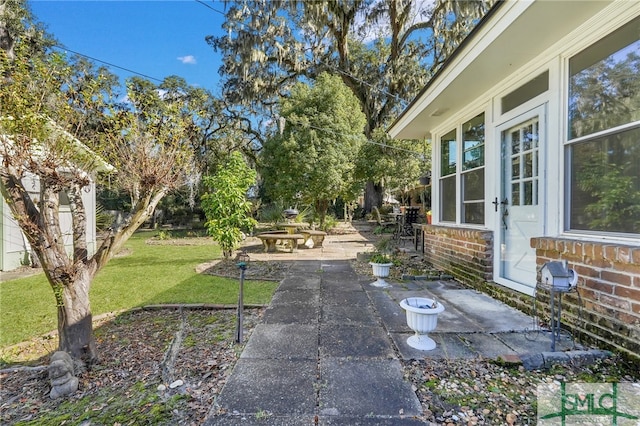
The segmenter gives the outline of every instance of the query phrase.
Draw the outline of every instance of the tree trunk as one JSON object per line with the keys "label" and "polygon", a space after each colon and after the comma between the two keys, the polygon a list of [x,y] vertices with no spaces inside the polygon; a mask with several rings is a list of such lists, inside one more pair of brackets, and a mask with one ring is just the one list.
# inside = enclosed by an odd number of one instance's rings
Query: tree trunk
{"label": "tree trunk", "polygon": [[382,185],[376,184],[370,181],[368,181],[365,188],[364,209],[366,213],[370,213],[374,207],[380,207],[383,202],[383,191],[384,189]]}
{"label": "tree trunk", "polygon": [[91,279],[87,270],[79,273],[75,281],[71,282],[64,286],[54,287],[58,308],[59,349],[68,353],[74,358],[87,363],[95,363],[98,359],[98,355],[93,334],[92,321],[92,316],[90,308],[89,293]]}

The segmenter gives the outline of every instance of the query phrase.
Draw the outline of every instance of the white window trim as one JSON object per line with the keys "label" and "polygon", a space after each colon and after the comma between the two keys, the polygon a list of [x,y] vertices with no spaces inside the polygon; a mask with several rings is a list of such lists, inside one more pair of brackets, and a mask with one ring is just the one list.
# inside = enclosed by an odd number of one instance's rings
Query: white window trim
{"label": "white window trim", "polygon": [[[491,119],[493,110],[491,102],[476,102],[463,112],[436,129],[432,133],[432,139],[433,143],[432,152],[432,223],[447,227],[463,227],[471,229],[484,230],[489,229],[487,217],[488,207],[487,196],[490,186],[488,178],[488,155],[489,149],[493,149],[493,141],[489,140],[488,127]],[[484,172],[485,176],[484,193],[485,191],[484,224],[471,224],[462,222],[462,173],[463,148],[462,143],[462,125],[483,113],[485,114]],[[442,166],[441,161],[441,137],[455,129],[456,133],[456,171],[455,175],[456,187],[456,222],[443,222],[440,217],[441,196],[440,191],[440,186]]]}

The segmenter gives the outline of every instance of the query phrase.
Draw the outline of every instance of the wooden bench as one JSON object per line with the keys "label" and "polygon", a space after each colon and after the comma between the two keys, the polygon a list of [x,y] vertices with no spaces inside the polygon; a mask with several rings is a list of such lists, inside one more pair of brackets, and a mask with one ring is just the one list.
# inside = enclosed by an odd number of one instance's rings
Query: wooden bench
{"label": "wooden bench", "polygon": [[290,252],[297,250],[298,244],[298,240],[303,240],[306,238],[300,234],[276,233],[263,233],[256,236],[261,239],[264,247],[264,252],[276,251],[276,243],[280,241],[287,244],[290,248]]}
{"label": "wooden bench", "polygon": [[327,234],[326,232],[317,230],[301,230],[300,233],[304,238],[304,244],[307,245],[310,239],[313,244],[311,247],[322,247],[324,239]]}

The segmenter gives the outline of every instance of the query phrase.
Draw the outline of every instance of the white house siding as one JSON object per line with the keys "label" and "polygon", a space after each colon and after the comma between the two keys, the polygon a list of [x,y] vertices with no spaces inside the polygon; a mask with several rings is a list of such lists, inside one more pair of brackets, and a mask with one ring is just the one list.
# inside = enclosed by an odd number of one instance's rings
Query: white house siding
{"label": "white house siding", "polygon": [[[640,335],[640,291],[628,291],[640,287],[640,267],[637,263],[640,244],[638,235],[568,231],[565,222],[565,150],[568,138],[568,67],[570,58],[640,15],[640,2],[619,1],[611,2],[535,2],[511,1],[501,5],[496,12],[476,33],[472,39],[426,88],[389,130],[392,136],[403,138],[428,138],[432,140],[433,188],[433,226],[425,226],[425,241],[436,239],[439,243],[426,247],[426,256],[440,262],[438,266],[453,274],[462,263],[468,268],[472,258],[477,260],[476,275],[493,274],[493,281],[527,295],[535,294],[541,260],[566,259],[577,270],[589,270],[589,276],[581,277],[581,291],[588,297],[582,308],[587,310],[581,317],[607,324],[599,327],[583,327],[581,331],[609,346],[640,357],[640,345],[633,345]],[[540,150],[540,232],[532,237],[533,268],[526,282],[513,282],[501,276],[502,211],[496,212],[492,202],[501,196],[501,175],[503,171],[501,148],[502,131],[528,117],[540,117],[543,143]],[[443,221],[439,209],[443,200],[438,183],[442,169],[440,138],[453,129],[458,129],[457,142],[460,146],[460,125],[481,113],[485,115],[484,168],[484,224],[464,224],[459,199],[455,221]],[[553,238],[559,248],[592,243],[619,248],[620,252],[629,253],[630,261],[614,263],[595,272],[588,264],[599,261],[591,256],[576,256],[564,250],[540,249],[540,238]],[[502,111],[501,102],[503,97],[544,72],[548,72],[548,89],[506,113]],[[473,257],[452,251],[444,256],[440,252],[446,245],[446,235],[455,235],[457,240],[454,245],[472,247],[478,239],[483,239],[493,246],[488,250],[476,249]],[[460,171],[455,177],[458,197],[461,189]],[[611,280],[612,275],[625,278],[616,286]],[[602,281],[613,285],[602,291]],[[458,152],[458,168],[463,160]],[[486,235],[486,231],[493,233],[493,239]],[[572,327],[582,327],[573,321]],[[464,282],[465,276],[457,276]]]}

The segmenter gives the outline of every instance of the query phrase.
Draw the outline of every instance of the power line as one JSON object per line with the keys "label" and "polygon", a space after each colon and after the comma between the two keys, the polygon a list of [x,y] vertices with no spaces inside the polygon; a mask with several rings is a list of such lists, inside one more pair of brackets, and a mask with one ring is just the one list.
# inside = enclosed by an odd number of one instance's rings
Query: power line
{"label": "power line", "polygon": [[[317,130],[323,131],[334,134],[339,136],[357,138],[357,136],[349,134],[341,133],[329,128],[323,128],[299,121],[289,119],[285,119],[285,123],[287,121],[292,124],[310,128]],[[393,149],[424,157],[424,153],[390,145],[383,143],[367,139],[366,142],[369,143],[387,148]]]}
{"label": "power line", "polygon": [[201,4],[206,7],[226,17],[226,14],[222,11],[218,10],[207,4],[204,1],[200,0],[195,0],[196,2]]}
{"label": "power line", "polygon": [[[328,67],[333,69],[333,70],[343,74],[364,85],[369,86],[373,90],[387,95],[392,97],[402,104],[403,108],[404,107],[408,106],[408,102],[401,98],[396,94],[394,94],[381,88],[376,87],[372,84],[367,82],[344,70],[340,68],[328,63],[322,60],[321,63]],[[311,57],[310,60],[314,60]]]}
{"label": "power line", "polygon": [[162,82],[163,80],[141,73],[135,71],[103,60],[75,51],[64,46],[58,44],[54,44],[53,47],[70,52],[74,54],[79,56],[84,57],[93,61],[101,63],[111,67],[119,69],[148,79],[157,81]]}

